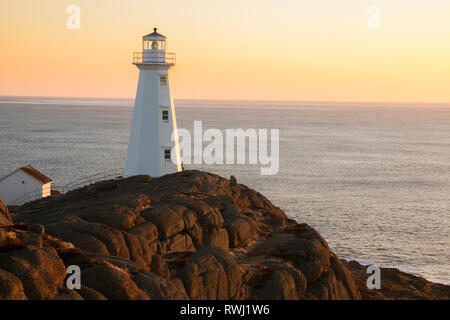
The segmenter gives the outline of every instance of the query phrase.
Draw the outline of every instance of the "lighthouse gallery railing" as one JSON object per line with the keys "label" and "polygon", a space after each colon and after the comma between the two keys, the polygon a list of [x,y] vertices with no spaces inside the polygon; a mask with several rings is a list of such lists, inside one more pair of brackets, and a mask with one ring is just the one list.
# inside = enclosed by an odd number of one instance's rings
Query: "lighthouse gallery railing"
{"label": "lighthouse gallery railing", "polygon": [[133,57],[133,63],[164,63],[175,64],[176,62],[176,54],[174,53],[162,52],[134,52]]}

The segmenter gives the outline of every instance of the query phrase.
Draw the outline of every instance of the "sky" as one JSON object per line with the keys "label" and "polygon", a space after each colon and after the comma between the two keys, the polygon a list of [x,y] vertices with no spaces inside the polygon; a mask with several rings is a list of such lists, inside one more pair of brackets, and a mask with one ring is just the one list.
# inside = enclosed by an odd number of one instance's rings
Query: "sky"
{"label": "sky", "polygon": [[[226,0],[0,0],[0,95],[19,96],[98,97],[135,98],[139,70],[131,63],[133,52],[141,50],[141,37],[151,32],[155,26],[168,38],[167,51],[177,53],[177,64],[170,73],[175,99],[248,100],[432,102],[450,103],[450,1],[444,0]],[[69,15],[66,8],[76,4],[81,10],[80,29],[71,30],[66,26]],[[379,29],[368,28],[368,23],[374,17],[367,12],[369,5],[376,5],[380,10]]]}

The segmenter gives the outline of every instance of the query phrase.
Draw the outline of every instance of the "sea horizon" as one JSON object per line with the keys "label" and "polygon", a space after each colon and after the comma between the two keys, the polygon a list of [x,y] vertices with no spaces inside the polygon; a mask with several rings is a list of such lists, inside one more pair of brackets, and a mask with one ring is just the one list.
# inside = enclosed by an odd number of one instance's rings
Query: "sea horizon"
{"label": "sea horizon", "polygon": [[[296,100],[244,99],[202,99],[180,98],[174,98],[175,103],[189,104],[190,103],[204,103],[206,104],[211,102],[216,104],[221,103],[241,103],[245,106],[251,105],[254,106],[261,106],[260,103],[270,105],[277,104],[289,106],[293,106],[297,105],[301,107],[310,106],[321,106],[325,105],[329,107],[388,107],[394,106],[399,107],[422,108],[420,107],[450,108],[450,102],[396,101],[371,101],[319,100]],[[33,96],[21,95],[17,96],[13,95],[0,95],[0,103],[5,103],[10,102],[24,104],[35,102],[52,102],[56,104],[59,100],[68,102],[72,102],[76,106],[78,102],[82,105],[87,103],[98,104],[98,102],[118,101],[129,102],[133,103],[127,106],[134,106],[135,98],[107,97],[61,96]],[[15,99],[24,99],[16,102]]]}

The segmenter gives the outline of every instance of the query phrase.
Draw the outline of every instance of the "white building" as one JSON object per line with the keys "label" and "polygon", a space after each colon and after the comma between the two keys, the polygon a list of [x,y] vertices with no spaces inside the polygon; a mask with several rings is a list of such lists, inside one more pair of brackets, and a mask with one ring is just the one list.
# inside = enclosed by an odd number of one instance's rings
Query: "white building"
{"label": "white building", "polygon": [[51,195],[51,186],[52,180],[34,168],[29,165],[18,169],[0,179],[0,198],[8,205],[20,205],[27,202],[43,198]]}
{"label": "white building", "polygon": [[157,28],[154,28],[154,32],[143,37],[143,52],[134,53],[133,62],[140,70],[137,92],[126,161],[125,177],[139,175],[150,175],[154,177],[159,177],[166,174],[182,171],[178,142],[177,127],[175,111],[170,85],[169,71],[175,63],[175,54],[166,52],[166,38],[157,32]]}

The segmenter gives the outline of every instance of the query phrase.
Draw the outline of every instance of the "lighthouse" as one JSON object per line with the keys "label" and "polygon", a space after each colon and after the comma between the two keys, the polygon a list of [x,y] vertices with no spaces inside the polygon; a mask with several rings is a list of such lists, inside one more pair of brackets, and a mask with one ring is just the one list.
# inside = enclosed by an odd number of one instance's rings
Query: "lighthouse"
{"label": "lighthouse", "polygon": [[157,32],[157,28],[154,28],[154,32],[143,37],[142,46],[142,52],[135,52],[133,58],[133,64],[139,68],[139,78],[126,160],[125,177],[140,175],[149,175],[155,177],[177,172],[182,170],[178,143],[177,126],[173,97],[171,92],[169,72],[175,64],[176,57],[174,53],[166,53],[166,37]]}

